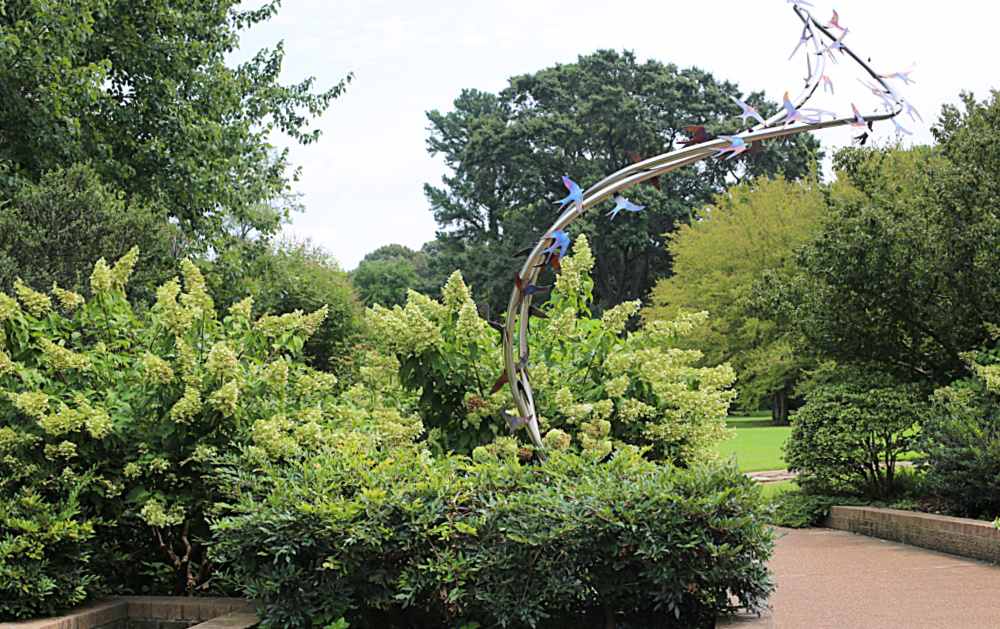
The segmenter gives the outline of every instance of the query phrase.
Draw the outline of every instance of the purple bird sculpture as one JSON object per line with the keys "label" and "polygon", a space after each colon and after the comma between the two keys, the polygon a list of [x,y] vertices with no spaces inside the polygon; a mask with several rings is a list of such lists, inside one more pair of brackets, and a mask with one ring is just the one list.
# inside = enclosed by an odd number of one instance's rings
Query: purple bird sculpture
{"label": "purple bird sculpture", "polygon": [[803,31],[803,32],[797,45],[793,50],[789,58],[790,61],[795,55],[808,41],[812,39],[813,35],[810,29],[807,26]]}
{"label": "purple bird sculpture", "polygon": [[913,66],[909,70],[900,72],[896,72],[891,74],[880,75],[881,78],[892,79],[896,79],[901,81],[908,86],[916,83],[910,77],[914,70]]}
{"label": "purple bird sculpture", "polygon": [[567,254],[570,243],[570,237],[565,231],[557,230],[550,235],[554,242],[540,253],[545,254],[554,254],[559,258],[564,258]]}
{"label": "purple bird sculpture", "polygon": [[513,415],[504,410],[501,410],[501,414],[511,432],[515,432],[521,428],[525,427],[530,422],[530,418]]}
{"label": "purple bird sculpture", "polygon": [[867,127],[869,123],[865,119],[862,115],[858,109],[855,104],[852,103],[852,109],[854,116],[854,121],[850,123],[852,127],[859,128],[863,128]]}
{"label": "purple bird sculpture", "polygon": [[515,284],[518,290],[525,296],[529,296],[546,292],[553,288],[550,286],[540,286],[529,283],[525,284],[524,280],[517,273],[515,276]]}
{"label": "purple bird sculpture", "polygon": [[903,105],[905,113],[910,116],[911,120],[923,122],[923,119],[919,112],[916,110],[910,102],[903,99],[901,99],[901,104]]}
{"label": "purple bird sculpture", "polygon": [[720,138],[730,142],[729,146],[718,150],[715,156],[720,157],[727,153],[731,154],[724,159],[730,160],[742,153],[746,152],[749,148],[741,137],[737,136],[729,136],[721,135]]}
{"label": "purple bird sculpture", "polygon": [[860,83],[870,90],[873,94],[881,99],[884,106],[889,109],[894,109],[897,103],[896,99],[897,95],[891,90],[887,92],[886,90],[875,84],[858,79]]}
{"label": "purple bird sculpture", "polygon": [[756,120],[761,124],[765,124],[765,120],[757,110],[757,109],[751,106],[739,99],[731,96],[731,100],[741,109],[740,119],[744,122],[749,118]]}
{"label": "purple bird sculpture", "polygon": [[[815,123],[820,121],[821,116],[825,114],[832,115],[831,112],[815,109],[799,109],[792,103],[788,92],[786,90],[783,100],[783,105],[786,114],[785,121],[786,126],[796,121],[804,123]],[[804,112],[813,112],[818,116],[809,116]]]}
{"label": "purple bird sculpture", "polygon": [[842,35],[847,35],[848,29],[841,26],[839,22],[839,16],[838,12],[834,9],[833,15],[829,22],[825,25],[825,28],[835,28],[841,31]]}
{"label": "purple bird sculpture", "polygon": [[615,207],[608,213],[608,215],[612,221],[622,210],[636,213],[643,211],[646,206],[633,203],[621,195],[615,195],[613,199],[615,203]]}
{"label": "purple bird sculpture", "polygon": [[561,210],[571,203],[582,203],[583,191],[579,185],[567,176],[563,176],[562,179],[564,186],[568,189],[569,193],[565,198],[555,202],[555,203],[560,205]]}
{"label": "purple bird sculpture", "polygon": [[905,128],[900,124],[896,118],[892,118],[893,123],[897,132],[906,135],[912,135],[912,132]]}
{"label": "purple bird sculpture", "polygon": [[690,125],[685,127],[686,133],[690,136],[688,139],[682,140],[679,143],[685,147],[709,141],[715,137],[707,133],[705,127],[700,125]]}

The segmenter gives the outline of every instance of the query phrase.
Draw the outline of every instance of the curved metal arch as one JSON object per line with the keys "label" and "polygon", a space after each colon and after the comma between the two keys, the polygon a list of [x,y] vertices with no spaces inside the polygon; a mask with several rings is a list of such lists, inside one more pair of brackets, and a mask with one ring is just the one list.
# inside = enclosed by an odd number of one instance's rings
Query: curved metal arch
{"label": "curved metal arch", "polygon": [[[617,193],[645,181],[706,159],[730,144],[727,140],[719,138],[652,157],[626,167],[606,177],[584,191],[582,200],[568,207],[544,234],[528,256],[519,273],[524,285],[534,283],[540,273],[544,256],[542,252],[551,241],[554,232],[563,230],[586,211]],[[531,440],[544,458],[544,452],[532,390],[527,370],[529,351],[529,324],[532,295],[523,294],[516,285],[511,295],[502,337],[504,366],[513,398],[520,416],[527,418],[526,426]],[[829,30],[796,4],[793,9],[802,22],[814,50],[807,54],[816,55],[817,64],[809,63],[805,89],[793,102],[798,109],[809,101],[819,87],[826,68],[828,49],[822,46],[822,36],[833,42],[838,41]],[[786,112],[782,109],[760,124],[735,135],[743,139],[747,144],[852,124],[856,120],[851,117],[785,127]],[[848,47],[843,45],[841,50],[855,61],[889,94],[894,93],[880,76]],[[903,104],[897,101],[895,110],[886,113],[865,115],[866,121],[875,122],[893,119],[903,111]],[[517,338],[517,356],[514,345],[515,333]]]}

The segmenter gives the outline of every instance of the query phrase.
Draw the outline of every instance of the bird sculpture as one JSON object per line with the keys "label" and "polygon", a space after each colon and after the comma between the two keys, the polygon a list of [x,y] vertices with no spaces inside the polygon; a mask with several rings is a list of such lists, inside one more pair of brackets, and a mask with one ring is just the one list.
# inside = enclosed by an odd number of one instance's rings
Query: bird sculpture
{"label": "bird sculpture", "polygon": [[617,195],[613,197],[616,206],[608,213],[608,215],[612,221],[622,210],[636,213],[643,211],[646,206],[633,203],[621,195]]}
{"label": "bird sculpture", "polygon": [[560,210],[573,203],[582,203],[583,191],[579,185],[568,177],[564,175],[562,178],[563,183],[569,192],[569,194],[555,203],[560,205]]}

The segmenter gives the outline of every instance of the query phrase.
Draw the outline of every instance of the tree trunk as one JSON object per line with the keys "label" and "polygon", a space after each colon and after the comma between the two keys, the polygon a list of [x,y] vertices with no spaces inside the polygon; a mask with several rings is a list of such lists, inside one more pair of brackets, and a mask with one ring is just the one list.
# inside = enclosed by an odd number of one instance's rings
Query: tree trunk
{"label": "tree trunk", "polygon": [[783,388],[775,393],[772,398],[772,424],[779,426],[784,426],[789,425],[788,414],[788,394],[787,389]]}

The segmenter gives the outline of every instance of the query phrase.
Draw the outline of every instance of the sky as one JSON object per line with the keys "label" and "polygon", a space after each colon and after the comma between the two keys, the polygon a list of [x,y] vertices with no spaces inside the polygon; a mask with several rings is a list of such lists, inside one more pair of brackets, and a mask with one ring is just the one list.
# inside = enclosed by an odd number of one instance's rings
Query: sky
{"label": "sky", "polygon": [[[303,147],[276,133],[271,142],[290,149],[291,162],[302,170],[293,190],[302,194],[305,212],[295,214],[285,234],[321,245],[347,269],[353,269],[365,254],[382,245],[396,242],[416,249],[433,238],[437,228],[422,189],[425,183],[437,184],[446,170],[442,160],[426,153],[427,110],[449,111],[455,98],[467,87],[497,93],[510,77],[536,71],[602,49],[632,50],[641,61],[650,59],[708,70],[717,80],[731,80],[747,91],[763,89],[770,99],[779,101],[785,89],[796,93],[805,73],[803,60],[787,61],[802,29],[787,0],[636,1],[622,4],[592,0],[285,0],[276,17],[244,33],[234,63],[283,39],[286,52],[282,81],[290,84],[314,75],[319,89],[332,86],[350,71],[355,77],[347,90],[312,126],[323,131],[319,141]],[[841,25],[851,30],[845,41],[879,72],[889,73],[914,68],[914,84],[903,91],[924,117],[925,124],[903,121],[914,133],[906,142],[931,143],[930,127],[944,103],[956,103],[963,89],[983,98],[1000,85],[990,47],[1000,15],[1000,4],[971,0],[927,4],[898,0],[812,0],[816,17],[825,21],[836,7]],[[846,60],[829,68],[836,93],[809,104],[847,114],[853,101],[864,111],[873,111],[878,101],[855,81],[861,70]],[[850,128],[817,132],[828,153],[849,143],[856,130]],[[879,141],[891,141],[891,125],[880,126]],[[261,4],[247,0],[246,9]]]}

